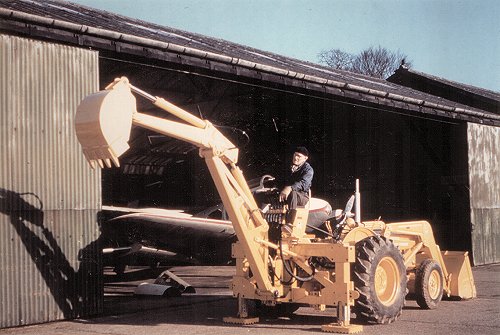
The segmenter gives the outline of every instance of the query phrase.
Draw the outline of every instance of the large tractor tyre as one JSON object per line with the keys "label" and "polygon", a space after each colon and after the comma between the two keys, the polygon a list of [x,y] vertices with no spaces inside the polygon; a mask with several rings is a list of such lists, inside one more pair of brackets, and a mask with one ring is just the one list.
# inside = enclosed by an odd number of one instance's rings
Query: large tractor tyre
{"label": "large tractor tyre", "polygon": [[443,294],[443,275],[441,267],[437,262],[431,259],[425,259],[416,270],[415,279],[415,291],[416,301],[419,306],[424,309],[435,309],[442,298]]}
{"label": "large tractor tyre", "polygon": [[391,241],[384,237],[378,236],[370,236],[356,243],[356,260],[353,267],[352,274],[352,280],[354,281],[355,289],[359,292],[360,296],[355,302],[354,310],[358,319],[364,322],[382,324],[388,324],[394,321],[401,315],[405,302],[405,298],[407,291],[407,280],[406,269],[401,252],[397,248]]}

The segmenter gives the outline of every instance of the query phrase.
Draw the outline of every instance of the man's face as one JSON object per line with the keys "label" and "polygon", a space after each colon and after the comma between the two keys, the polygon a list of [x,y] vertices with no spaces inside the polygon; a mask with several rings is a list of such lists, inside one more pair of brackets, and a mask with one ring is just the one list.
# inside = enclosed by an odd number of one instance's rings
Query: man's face
{"label": "man's face", "polygon": [[308,158],[308,156],[306,156],[301,153],[295,152],[293,155],[292,160],[292,164],[298,166],[303,164]]}

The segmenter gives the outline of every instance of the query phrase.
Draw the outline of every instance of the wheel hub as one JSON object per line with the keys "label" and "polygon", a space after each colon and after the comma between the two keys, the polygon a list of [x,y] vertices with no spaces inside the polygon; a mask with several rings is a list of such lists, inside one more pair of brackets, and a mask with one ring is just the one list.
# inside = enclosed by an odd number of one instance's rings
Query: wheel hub
{"label": "wheel hub", "polygon": [[435,270],[430,273],[428,284],[428,291],[431,298],[431,299],[435,299],[439,296],[441,284],[441,277],[438,271]]}
{"label": "wheel hub", "polygon": [[389,257],[383,257],[380,261],[376,269],[375,274],[375,291],[380,302],[385,305],[391,305],[397,297],[397,293],[400,279],[398,268],[396,263],[393,258]]}

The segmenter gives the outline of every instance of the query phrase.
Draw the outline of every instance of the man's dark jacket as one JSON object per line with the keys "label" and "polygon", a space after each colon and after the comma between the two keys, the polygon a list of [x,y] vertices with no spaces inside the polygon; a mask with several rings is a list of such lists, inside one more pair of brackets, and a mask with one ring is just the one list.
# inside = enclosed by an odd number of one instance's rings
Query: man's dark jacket
{"label": "man's dark jacket", "polygon": [[292,190],[300,192],[308,193],[311,187],[314,172],[312,166],[306,161],[299,169],[294,172],[290,170],[290,174],[285,181],[285,186],[291,186]]}

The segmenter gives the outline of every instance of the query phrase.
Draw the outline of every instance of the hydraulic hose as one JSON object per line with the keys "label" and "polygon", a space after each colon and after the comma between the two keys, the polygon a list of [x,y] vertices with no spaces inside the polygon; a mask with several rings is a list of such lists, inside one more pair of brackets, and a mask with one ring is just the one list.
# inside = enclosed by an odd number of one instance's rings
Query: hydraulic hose
{"label": "hydraulic hose", "polygon": [[283,262],[283,265],[287,273],[293,278],[297,280],[302,282],[306,282],[312,280],[314,277],[315,272],[315,268],[311,265],[312,270],[312,274],[307,277],[301,277],[294,274],[292,270],[289,266],[288,261],[285,261],[283,256],[282,245],[282,240],[283,239],[279,238],[279,244],[280,256]]}

